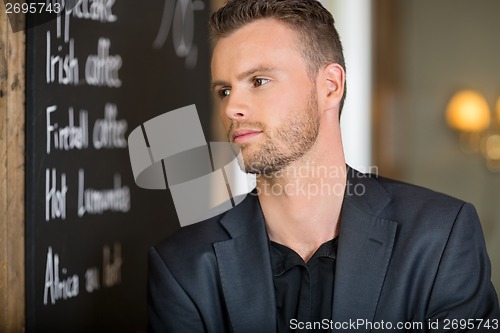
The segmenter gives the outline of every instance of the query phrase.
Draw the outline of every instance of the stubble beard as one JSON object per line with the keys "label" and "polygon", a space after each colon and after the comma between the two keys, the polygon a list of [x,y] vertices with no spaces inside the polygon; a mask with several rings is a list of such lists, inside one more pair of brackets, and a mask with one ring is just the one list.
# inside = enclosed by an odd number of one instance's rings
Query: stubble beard
{"label": "stubble beard", "polygon": [[239,159],[240,167],[247,173],[255,174],[259,176],[274,178],[287,167],[292,163],[303,157],[312,147],[316,141],[318,135],[320,122],[318,111],[318,104],[314,89],[309,95],[306,106],[291,119],[283,124],[278,128],[269,131],[263,123],[252,123],[253,126],[263,130],[262,134],[265,135],[264,142],[260,144],[246,144],[240,145],[241,159]]}

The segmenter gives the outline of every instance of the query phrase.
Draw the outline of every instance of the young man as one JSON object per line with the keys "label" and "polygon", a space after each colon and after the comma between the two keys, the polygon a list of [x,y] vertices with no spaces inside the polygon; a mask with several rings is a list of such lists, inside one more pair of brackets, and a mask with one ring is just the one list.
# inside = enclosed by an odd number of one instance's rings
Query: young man
{"label": "young man", "polygon": [[304,329],[366,332],[377,329],[384,331],[473,330],[485,332],[498,330],[499,311],[496,293],[490,281],[490,265],[476,212],[471,205],[435,192],[370,175],[360,174],[346,166],[341,143],[339,118],[345,94],[345,69],[341,45],[330,14],[315,0],[232,0],[212,16],[211,26],[216,42],[212,60],[212,86],[229,140],[241,149],[243,169],[257,175],[257,189],[239,205],[215,218],[184,228],[150,252],[149,302],[150,330],[157,332],[286,332]]}

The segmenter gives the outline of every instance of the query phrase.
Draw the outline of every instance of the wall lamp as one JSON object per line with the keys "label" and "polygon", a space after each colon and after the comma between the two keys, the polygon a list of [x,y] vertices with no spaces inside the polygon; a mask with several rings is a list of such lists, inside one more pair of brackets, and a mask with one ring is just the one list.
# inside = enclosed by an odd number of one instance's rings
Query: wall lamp
{"label": "wall lamp", "polygon": [[492,116],[490,109],[486,100],[480,93],[472,90],[463,90],[458,92],[452,97],[448,103],[446,113],[446,118],[448,125],[459,133],[460,137],[460,146],[462,150],[468,153],[475,153],[479,152],[485,158],[488,169],[496,172],[500,172],[500,96],[496,104],[496,114]]}

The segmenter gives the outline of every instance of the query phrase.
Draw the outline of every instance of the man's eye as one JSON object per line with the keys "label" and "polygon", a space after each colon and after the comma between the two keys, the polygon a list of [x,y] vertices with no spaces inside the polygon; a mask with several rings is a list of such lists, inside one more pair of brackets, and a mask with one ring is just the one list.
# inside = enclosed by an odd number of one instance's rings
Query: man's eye
{"label": "man's eye", "polygon": [[221,99],[229,96],[231,92],[231,90],[229,89],[223,89],[219,90],[218,94]]}
{"label": "man's eye", "polygon": [[269,79],[259,78],[255,78],[253,82],[253,86],[256,87],[258,87],[266,84],[270,81]]}

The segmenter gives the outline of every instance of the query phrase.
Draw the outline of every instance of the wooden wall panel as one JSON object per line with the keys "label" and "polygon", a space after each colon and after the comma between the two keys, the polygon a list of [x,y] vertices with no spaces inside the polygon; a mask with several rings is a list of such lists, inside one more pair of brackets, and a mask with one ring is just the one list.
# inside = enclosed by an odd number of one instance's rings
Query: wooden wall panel
{"label": "wooden wall panel", "polygon": [[[5,9],[4,1],[0,1],[0,332],[23,332],[25,327],[24,248],[24,175],[25,155],[24,136],[25,105],[24,101],[25,91],[25,73],[24,69],[25,49],[25,35],[24,31],[13,33]],[[18,19],[24,20],[22,16]]]}

